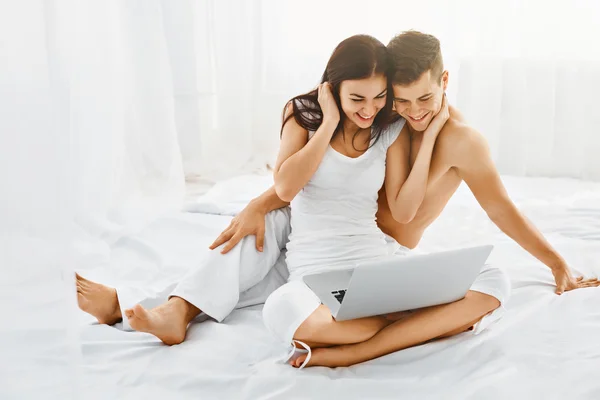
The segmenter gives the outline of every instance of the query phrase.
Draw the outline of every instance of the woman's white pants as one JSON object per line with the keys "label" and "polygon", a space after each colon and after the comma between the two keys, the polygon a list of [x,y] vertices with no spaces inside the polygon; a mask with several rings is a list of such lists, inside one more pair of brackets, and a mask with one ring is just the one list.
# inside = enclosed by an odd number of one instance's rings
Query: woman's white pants
{"label": "woman's white pants", "polygon": [[[153,308],[165,302],[172,296],[180,297],[197,307],[205,314],[220,322],[235,309],[263,303],[272,292],[287,281],[288,273],[285,263],[285,248],[290,231],[289,208],[285,207],[267,214],[265,218],[265,239],[262,253],[256,250],[254,235],[246,237],[227,254],[220,254],[220,247],[214,250],[197,266],[191,269],[181,281],[172,284],[159,291],[154,291],[141,287],[115,287],[122,315],[125,315],[124,310],[139,303],[146,308]],[[123,318],[123,329],[131,330],[127,318]]]}

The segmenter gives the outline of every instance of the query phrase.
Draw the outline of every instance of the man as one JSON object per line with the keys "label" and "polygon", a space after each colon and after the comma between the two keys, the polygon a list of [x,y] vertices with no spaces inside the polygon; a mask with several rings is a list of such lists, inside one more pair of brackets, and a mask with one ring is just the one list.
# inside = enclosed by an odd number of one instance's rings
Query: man
{"label": "man", "polygon": [[[566,262],[510,200],[492,160],[486,141],[482,135],[466,124],[463,117],[454,107],[450,106],[450,117],[438,137],[432,159],[426,196],[414,219],[406,224],[397,223],[392,217],[383,188],[379,193],[378,226],[400,244],[410,248],[416,247],[426,229],[440,214],[463,180],[491,220],[506,234],[552,270],[556,283],[556,294],[573,289],[600,286],[599,280],[573,277]],[[400,135],[410,153],[411,168],[421,145],[423,133],[439,110],[449,81],[449,73],[444,70],[439,41],[433,36],[410,30],[397,36],[388,45],[394,64],[393,92],[395,110],[408,121]],[[314,349],[308,365],[345,366],[364,361],[433,339],[452,335],[468,329],[500,305],[492,296],[478,295],[470,291],[466,297],[458,302],[430,308],[389,325],[364,342],[336,347]],[[264,217],[267,212],[288,205],[277,198],[272,188],[248,205],[212,245],[212,249],[224,243],[223,254],[228,251],[247,235],[257,235],[257,249],[261,250],[264,231]]]}

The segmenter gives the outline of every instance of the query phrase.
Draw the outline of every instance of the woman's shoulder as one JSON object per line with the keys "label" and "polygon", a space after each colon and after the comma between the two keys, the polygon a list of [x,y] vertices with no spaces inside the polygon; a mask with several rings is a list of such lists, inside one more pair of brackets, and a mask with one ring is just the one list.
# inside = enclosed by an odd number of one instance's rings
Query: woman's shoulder
{"label": "woman's shoulder", "polygon": [[309,140],[313,136],[320,122],[319,108],[315,108],[312,102],[308,99],[296,97],[288,101],[285,105],[283,112],[283,124],[281,134],[282,136],[286,131],[303,132],[308,135]]}
{"label": "woman's shoulder", "polygon": [[396,116],[387,127],[387,128],[384,130],[390,134],[393,134],[398,135],[404,126],[406,122],[406,121],[403,117],[399,116]]}
{"label": "woman's shoulder", "polygon": [[389,148],[393,142],[397,139],[405,125],[406,120],[399,116],[391,122],[388,126],[381,131],[381,141],[385,149]]}

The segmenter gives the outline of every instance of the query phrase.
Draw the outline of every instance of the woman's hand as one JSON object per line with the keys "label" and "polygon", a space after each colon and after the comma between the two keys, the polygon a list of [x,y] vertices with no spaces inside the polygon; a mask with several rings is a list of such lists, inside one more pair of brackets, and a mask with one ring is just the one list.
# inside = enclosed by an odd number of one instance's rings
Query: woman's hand
{"label": "woman's hand", "polygon": [[331,122],[338,123],[340,119],[339,109],[333,95],[331,86],[328,82],[324,82],[318,86],[318,101],[320,106],[323,113],[323,121],[327,120]]}
{"label": "woman's hand", "polygon": [[241,241],[245,237],[249,235],[256,235],[256,249],[262,252],[263,250],[265,231],[265,212],[259,207],[251,202],[236,216],[234,217],[229,225],[217,238],[209,247],[212,250],[221,245],[226,243],[222,249],[221,254],[227,253]]}
{"label": "woman's hand", "polygon": [[436,139],[438,135],[449,118],[449,106],[446,97],[445,92],[442,99],[442,103],[440,111],[434,117],[427,128],[425,132],[425,136],[429,136],[433,139]]}

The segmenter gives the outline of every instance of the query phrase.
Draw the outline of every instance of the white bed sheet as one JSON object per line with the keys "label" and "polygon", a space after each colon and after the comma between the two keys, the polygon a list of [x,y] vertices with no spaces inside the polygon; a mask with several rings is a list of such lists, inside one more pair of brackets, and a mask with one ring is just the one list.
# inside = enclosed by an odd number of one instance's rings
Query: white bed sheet
{"label": "white bed sheet", "polygon": [[[90,318],[82,313],[82,368],[84,383],[81,389],[85,399],[286,399],[309,398],[381,399],[386,398],[429,399],[600,399],[600,288],[575,291],[559,297],[553,293],[553,279],[549,270],[506,237],[488,220],[467,189],[463,185],[439,219],[428,231],[420,248],[428,251],[491,241],[496,246],[490,261],[506,268],[514,285],[506,316],[489,330],[477,336],[466,334],[409,349],[349,368],[334,369],[312,368],[299,371],[274,361],[284,353],[262,325],[260,306],[237,310],[221,324],[209,321],[191,326],[186,343],[168,348],[148,334],[125,332],[91,323]],[[600,183],[560,179],[506,178],[505,182],[513,199],[577,271],[596,276],[600,274]],[[195,213],[181,213],[158,220],[138,235],[120,240],[113,248],[109,268],[90,268],[86,276],[108,283],[145,282],[159,287],[175,279],[205,256],[209,244],[228,222],[229,216]],[[187,210],[231,213],[269,185],[270,177],[243,177],[217,186],[203,198],[188,205]]]}

